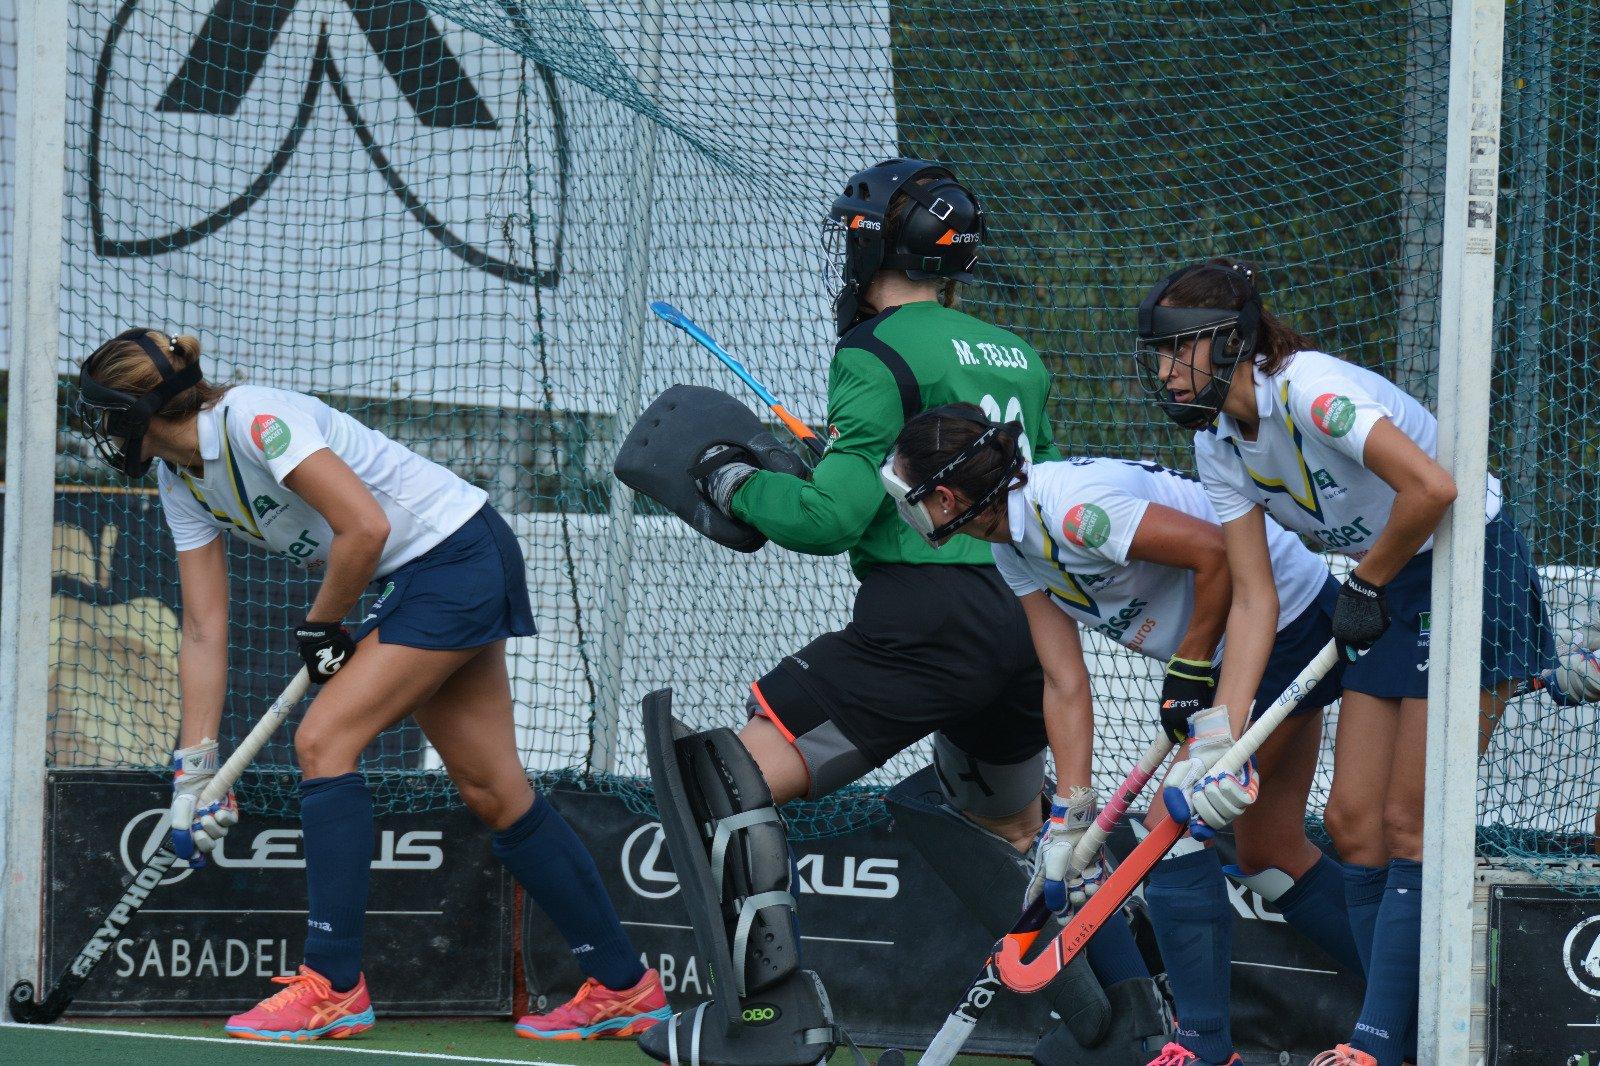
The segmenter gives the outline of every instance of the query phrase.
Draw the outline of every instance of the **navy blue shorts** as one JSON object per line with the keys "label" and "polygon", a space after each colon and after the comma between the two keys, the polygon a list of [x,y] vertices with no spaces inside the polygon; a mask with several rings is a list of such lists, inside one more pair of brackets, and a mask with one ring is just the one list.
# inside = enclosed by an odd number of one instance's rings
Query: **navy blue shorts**
{"label": "navy blue shorts", "polygon": [[[1305,667],[1331,641],[1331,620],[1340,585],[1331,575],[1310,605],[1277,635],[1255,696],[1252,720],[1265,713]],[[1342,677],[1344,668],[1341,662],[1295,705],[1290,717],[1312,713],[1339,700],[1343,687]]]}
{"label": "navy blue shorts", "polygon": [[[1527,543],[1504,511],[1486,524],[1484,572],[1484,606],[1480,687],[1487,690],[1504,681],[1531,677],[1555,665],[1554,640],[1543,602],[1541,586]],[[1374,646],[1345,672],[1345,688],[1380,698],[1426,698],[1431,632],[1431,580],[1432,554],[1430,550],[1410,560],[1386,587],[1386,598],[1392,624]]]}
{"label": "navy blue shorts", "polygon": [[436,650],[458,650],[485,646],[506,638],[536,633],[527,587],[524,559],[519,545],[509,526],[493,507],[485,503],[462,527],[419,557],[374,582],[382,588],[379,596],[362,620],[354,636],[358,640],[377,629],[381,643]]}

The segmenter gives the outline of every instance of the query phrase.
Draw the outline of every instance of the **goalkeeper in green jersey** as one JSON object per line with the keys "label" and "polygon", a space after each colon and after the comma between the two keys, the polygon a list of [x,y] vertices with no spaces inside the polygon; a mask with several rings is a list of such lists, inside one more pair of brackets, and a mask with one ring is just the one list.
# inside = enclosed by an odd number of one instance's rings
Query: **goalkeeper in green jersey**
{"label": "goalkeeper in green jersey", "polygon": [[[818,637],[752,682],[739,743],[721,729],[676,740],[681,772],[656,773],[657,795],[681,789],[703,827],[707,810],[735,810],[740,827],[777,818],[771,808],[799,797],[820,800],[932,735],[933,766],[897,785],[888,798],[898,824],[991,936],[1005,934],[1016,920],[1042,821],[1046,781],[1043,678],[1026,619],[981,541],[952,535],[990,508],[994,493],[921,534],[902,521],[879,476],[901,426],[919,412],[959,401],[979,405],[1015,443],[1021,460],[1057,459],[1046,415],[1051,376],[1038,353],[1023,338],[956,309],[957,286],[973,278],[985,227],[977,198],[942,165],[894,158],[853,175],[832,207],[826,228],[837,263],[836,323],[839,338],[829,371],[827,449],[807,478],[760,468],[735,448],[709,447],[695,468],[702,494],[723,514],[791,550],[816,555],[847,553],[860,584],[849,625]],[[1047,1035],[1036,1062],[1099,1062],[1085,1047],[1119,1045],[1118,1064],[1129,1061],[1129,1036],[1159,1042],[1167,1030],[1159,999],[1125,922],[1111,922],[1088,953],[1099,983],[1082,968],[1051,999],[1066,1023]],[[704,920],[726,919],[735,969],[760,961],[744,959],[740,901],[795,890],[783,869],[767,880],[753,872],[738,899],[724,892]],[[692,1027],[683,1018],[676,1030],[664,1022],[640,1040],[644,1049],[665,1061]],[[702,1063],[741,1061],[739,1026],[723,1050],[700,1050]],[[716,862],[736,866],[727,842],[753,830],[735,829],[712,847]],[[716,750],[709,760],[684,754],[703,738]],[[761,868],[757,843],[747,845],[746,870]],[[754,979],[740,976],[741,1005],[746,1002]],[[695,763],[716,763],[721,774],[695,773]],[[752,800],[763,778],[772,796]]]}

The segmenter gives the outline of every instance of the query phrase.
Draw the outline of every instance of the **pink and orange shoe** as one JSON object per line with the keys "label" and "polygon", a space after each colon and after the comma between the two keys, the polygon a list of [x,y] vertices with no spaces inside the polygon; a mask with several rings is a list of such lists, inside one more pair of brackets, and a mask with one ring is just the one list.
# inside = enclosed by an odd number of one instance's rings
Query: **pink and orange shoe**
{"label": "pink and orange shoe", "polygon": [[634,987],[615,992],[590,977],[582,984],[571,1000],[547,1014],[523,1016],[514,1026],[519,1037],[537,1040],[574,1040],[621,1039],[634,1037],[672,1015],[656,970],[650,968]]}
{"label": "pink and orange shoe", "polygon": [[[1176,1042],[1168,1042],[1157,1056],[1148,1066],[1206,1066],[1205,1061],[1193,1052]],[[1243,1066],[1243,1059],[1235,1052],[1223,1066]]]}
{"label": "pink and orange shoe", "polygon": [[323,1038],[342,1039],[373,1028],[375,1017],[363,975],[353,989],[342,993],[333,991],[327,979],[308,966],[302,965],[296,975],[272,977],[272,982],[287,986],[248,1011],[228,1019],[224,1030],[229,1036],[242,1039],[277,1041],[306,1042]]}
{"label": "pink and orange shoe", "polygon": [[1377,1060],[1371,1055],[1353,1048],[1345,1044],[1339,1044],[1334,1049],[1318,1054],[1308,1066],[1377,1066]]}

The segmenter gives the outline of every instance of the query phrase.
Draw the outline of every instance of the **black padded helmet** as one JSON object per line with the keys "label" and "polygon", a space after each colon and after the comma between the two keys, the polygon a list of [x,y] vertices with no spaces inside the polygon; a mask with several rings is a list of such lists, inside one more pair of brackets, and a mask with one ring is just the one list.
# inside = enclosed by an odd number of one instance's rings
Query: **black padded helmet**
{"label": "black padded helmet", "polygon": [[[143,457],[142,443],[152,418],[173,398],[202,381],[202,374],[197,361],[175,370],[164,351],[148,334],[155,332],[165,338],[169,349],[177,351],[173,336],[139,327],[125,331],[96,349],[82,364],[78,380],[76,411],[99,457],[108,467],[131,478],[144,477],[152,463]],[[102,384],[96,377],[101,359],[114,345],[130,340],[139,347],[157,368],[161,379],[154,389],[139,395],[127,393]]]}
{"label": "black padded helmet", "polygon": [[[840,254],[835,302],[836,327],[841,336],[863,317],[863,293],[879,270],[902,270],[913,280],[947,279],[970,282],[984,233],[983,212],[975,196],[958,182],[949,169],[937,163],[895,157],[853,175],[833,203],[825,227]],[[890,212],[901,194],[914,201],[893,233],[888,232]],[[914,184],[920,179],[933,179],[923,184]]]}
{"label": "black padded helmet", "polygon": [[[1136,359],[1145,388],[1172,420],[1185,429],[1200,430],[1212,425],[1227,397],[1235,367],[1243,359],[1254,357],[1261,338],[1262,305],[1252,270],[1239,264],[1208,262],[1185,267],[1166,276],[1152,288],[1138,307]],[[1212,337],[1209,378],[1203,387],[1196,383],[1190,400],[1176,401],[1159,374],[1161,350],[1206,336]],[[1220,272],[1242,306],[1208,308],[1163,306],[1161,301],[1177,281],[1197,272]]]}

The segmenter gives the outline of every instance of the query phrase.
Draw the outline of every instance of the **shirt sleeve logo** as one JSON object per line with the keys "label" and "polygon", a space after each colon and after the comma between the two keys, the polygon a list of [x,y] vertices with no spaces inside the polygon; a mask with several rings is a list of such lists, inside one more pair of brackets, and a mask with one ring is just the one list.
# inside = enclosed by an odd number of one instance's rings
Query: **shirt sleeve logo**
{"label": "shirt sleeve logo", "polygon": [[1062,531],[1067,541],[1079,547],[1098,548],[1108,539],[1111,524],[1107,511],[1093,504],[1076,504],[1068,510],[1062,522]]}
{"label": "shirt sleeve logo", "polygon": [[285,422],[271,414],[261,414],[253,420],[251,428],[251,439],[267,459],[276,459],[284,453],[291,441],[291,431]]}
{"label": "shirt sleeve logo", "polygon": [[1326,393],[1316,398],[1311,407],[1311,414],[1313,422],[1320,431],[1330,437],[1341,437],[1348,433],[1352,427],[1355,419],[1355,404],[1347,397],[1332,393]]}

